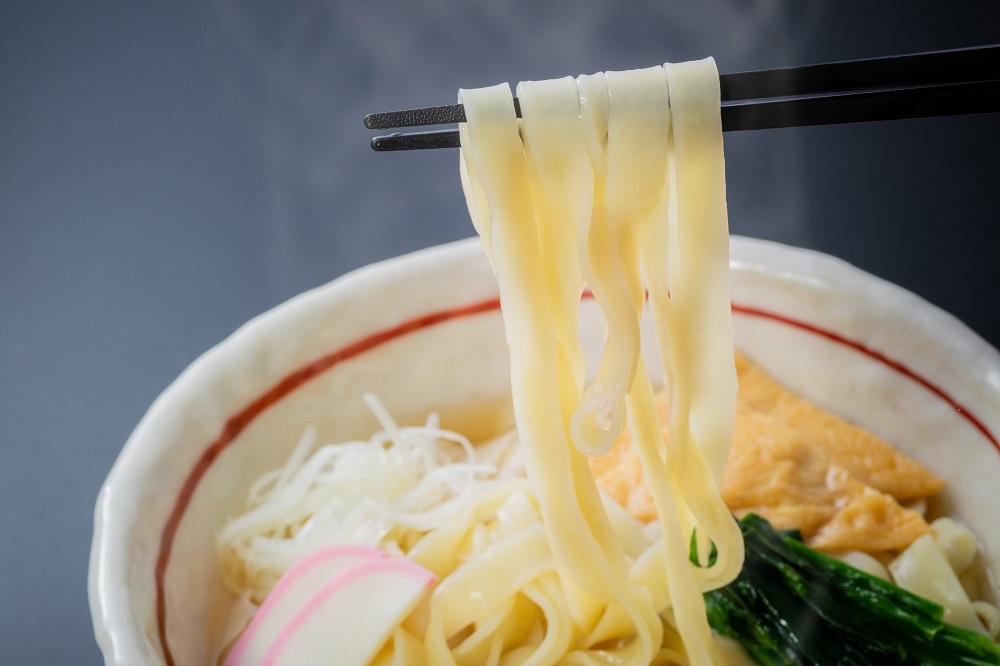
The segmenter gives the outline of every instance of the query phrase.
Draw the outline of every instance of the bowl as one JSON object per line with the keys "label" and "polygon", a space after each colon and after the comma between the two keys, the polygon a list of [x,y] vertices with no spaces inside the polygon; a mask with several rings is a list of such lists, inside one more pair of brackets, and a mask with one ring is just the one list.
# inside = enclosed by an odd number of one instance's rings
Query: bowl
{"label": "bowl", "polygon": [[[194,362],[156,399],[126,443],[98,496],[89,575],[89,598],[96,637],[108,665],[203,664],[210,662],[232,600],[222,585],[216,560],[215,534],[224,521],[241,510],[251,480],[282,463],[307,426],[314,426],[323,442],[366,436],[378,427],[360,397],[374,392],[401,423],[419,422],[431,411],[440,414],[443,425],[480,439],[512,426],[507,357],[494,278],[475,238],[374,264],[296,297],[252,320]],[[1000,401],[1000,354],[953,317],[907,291],[830,256],[748,238],[733,238],[731,271],[736,341],[744,352],[795,392],[872,430],[947,480],[943,504],[974,530],[986,555],[984,570],[1000,581]],[[602,322],[595,303],[581,305],[581,336],[591,368],[601,350]]]}

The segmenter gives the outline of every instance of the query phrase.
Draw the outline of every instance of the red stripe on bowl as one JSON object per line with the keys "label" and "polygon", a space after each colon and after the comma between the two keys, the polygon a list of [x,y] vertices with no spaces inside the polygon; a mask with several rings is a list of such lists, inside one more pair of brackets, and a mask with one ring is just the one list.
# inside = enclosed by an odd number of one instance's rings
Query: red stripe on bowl
{"label": "red stripe on bowl", "polygon": [[802,330],[822,337],[855,350],[889,367],[909,379],[917,383],[947,403],[961,416],[977,430],[1000,452],[1000,442],[978,418],[941,388],[909,367],[862,343],[821,327],[765,310],[748,306],[733,304],[732,309],[734,313],[766,319]]}
{"label": "red stripe on bowl", "polygon": [[[500,310],[500,299],[494,298],[424,315],[372,334],[324,356],[290,373],[240,411],[228,419],[220,434],[205,450],[188,473],[162,531],[155,571],[156,612],[158,633],[166,663],[170,666],[175,664],[167,638],[166,600],[164,590],[165,576],[177,530],[194,493],[205,474],[218,457],[257,416],[305,383],[342,362],[404,335],[447,321]],[[817,335],[861,353],[917,383],[947,403],[963,418],[978,431],[1000,452],[1000,442],[979,419],[942,389],[909,367],[862,343],[825,328],[763,309],[733,303],[733,313],[768,320]]]}

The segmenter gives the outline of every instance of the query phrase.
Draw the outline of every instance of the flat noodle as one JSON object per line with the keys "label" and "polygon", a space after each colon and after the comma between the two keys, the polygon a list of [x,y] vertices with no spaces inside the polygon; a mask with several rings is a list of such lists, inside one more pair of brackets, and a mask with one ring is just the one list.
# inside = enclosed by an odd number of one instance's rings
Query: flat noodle
{"label": "flat noodle", "polygon": [[[706,620],[702,592],[730,583],[743,565],[743,545],[739,529],[720,498],[718,486],[732,435],[736,385],[729,306],[728,247],[718,77],[713,60],[646,69],[521,84],[518,89],[524,121],[517,123],[508,86],[460,92],[468,122],[461,126],[462,180],[473,221],[497,275],[510,355],[513,401],[528,477],[536,494],[560,586],[532,585],[530,597],[546,618],[546,630],[529,651],[514,650],[512,662],[555,663],[568,625],[582,642],[565,663],[597,663],[596,647],[609,644],[622,663],[645,664],[670,658],[673,648],[661,650],[663,633],[657,612],[675,626],[687,654],[677,660],[701,665],[715,662],[714,640]],[[623,429],[627,415],[658,512],[663,537],[628,568],[623,548],[601,504],[583,455],[606,451]],[[671,402],[669,451],[664,443],[652,385],[640,358],[639,324],[646,290],[652,304]],[[583,391],[577,321],[578,297],[586,282],[608,322],[606,346],[595,380]],[[688,542],[695,533],[702,566],[688,562]],[[712,545],[718,557],[707,561]]]}
{"label": "flat noodle", "polygon": [[[527,160],[526,166],[533,185],[531,193],[536,219],[546,221],[536,227],[540,252],[551,261],[542,267],[547,274],[545,284],[550,290],[548,297],[561,362],[573,377],[576,392],[582,390],[584,379],[581,351],[577,342],[576,315],[584,282],[576,244],[565,240],[575,238],[577,227],[585,227],[589,220],[593,186],[593,178],[586,146],[580,141],[579,122],[579,105],[575,80],[570,77],[540,82],[523,82],[518,85],[517,92],[523,115],[522,131]],[[565,393],[573,395],[572,387],[565,387]]]}
{"label": "flat noodle", "polygon": [[725,180],[718,75],[713,59],[667,65],[674,133],[673,153],[675,162],[676,208],[669,228],[673,235],[669,243],[676,248],[675,261],[668,265],[671,294],[668,319],[672,327],[669,337],[676,353],[669,361],[675,385],[671,395],[675,397],[685,384],[691,397],[689,419],[692,433],[709,464],[717,483],[721,482],[722,474],[732,437],[737,388],[730,307],[728,223],[725,196]]}
{"label": "flat noodle", "polygon": [[662,66],[649,69],[606,73],[607,93],[610,100],[607,124],[607,147],[603,156],[597,154],[594,161],[602,163],[595,170],[600,181],[596,187],[586,251],[590,287],[608,322],[608,333],[605,351],[598,371],[571,423],[574,442],[583,452],[594,455],[606,452],[620,434],[624,425],[625,395],[632,384],[639,358],[639,318],[644,296],[638,261],[639,230],[662,195],[665,182],[669,128],[669,113],[666,83]]}
{"label": "flat noodle", "polygon": [[[668,187],[652,225],[645,232],[642,261],[664,364],[664,375],[671,401],[669,451],[661,471],[653,454],[654,442],[663,443],[653,393],[646,383],[634,388],[630,404],[634,415],[632,427],[666,540],[666,570],[675,622],[692,663],[709,663],[712,643],[701,593],[727,584],[738,575],[743,563],[743,543],[739,529],[722,500],[718,487],[732,437],[736,390],[728,279],[728,225],[726,215],[718,74],[712,58],[700,61],[666,65],[673,130],[671,152],[673,160]],[[687,563],[686,541],[678,542],[694,530],[702,567],[693,570]],[[706,560],[713,544],[718,554],[714,565]]]}
{"label": "flat noodle", "polygon": [[546,285],[546,264],[551,260],[542,251],[553,246],[541,246],[531,196],[532,191],[509,86],[503,85],[460,93],[469,122],[461,129],[465,168],[470,169],[464,182],[470,182],[473,169],[487,200],[478,197],[476,188],[467,188],[467,199],[478,230],[487,230],[489,251],[498,280],[508,345],[510,349],[513,403],[528,476],[537,497],[562,585],[570,597],[570,606],[585,600],[585,606],[597,610],[604,605],[620,606],[632,620],[641,663],[648,663],[658,648],[662,629],[647,593],[628,581],[624,554],[606,515],[585,458],[570,444],[566,407],[575,403],[579,394],[575,374],[566,362],[560,362],[558,333],[570,329],[551,322],[558,312],[550,301],[553,290]]}

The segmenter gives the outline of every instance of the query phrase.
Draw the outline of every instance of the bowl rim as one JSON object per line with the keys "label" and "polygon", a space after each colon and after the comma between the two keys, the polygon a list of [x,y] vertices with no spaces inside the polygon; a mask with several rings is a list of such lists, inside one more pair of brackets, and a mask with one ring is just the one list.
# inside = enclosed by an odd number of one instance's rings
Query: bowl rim
{"label": "bowl rim", "polygon": [[[197,358],[156,398],[132,432],[103,483],[96,502],[88,579],[88,593],[95,636],[108,664],[136,664],[164,658],[158,650],[151,653],[147,635],[135,621],[136,615],[127,583],[130,535],[140,509],[136,501],[144,478],[152,468],[153,453],[164,445],[156,439],[154,424],[174,409],[174,403],[203,384],[203,379],[225,369],[233,355],[238,355],[294,321],[321,301],[337,299],[373,279],[390,280],[446,265],[481,259],[481,249],[477,238],[469,238],[373,263],[300,294],[254,317]],[[769,241],[733,236],[732,268],[799,275],[814,273],[836,277],[839,283],[881,291],[905,308],[918,313],[923,322],[949,333],[943,342],[952,352],[991,369],[998,379],[995,388],[1000,394],[1000,353],[954,316],[901,287],[862,270],[841,259],[820,252]],[[960,404],[921,376],[881,352],[827,329],[818,333],[853,347],[907,374],[956,406]],[[793,318],[756,308],[743,308],[743,314],[761,316],[816,332],[817,327]],[[494,310],[500,306],[496,297],[475,303],[458,304],[451,312],[456,316]],[[997,439],[968,409],[974,426],[1000,450]],[[431,312],[429,325],[445,320]],[[163,644],[162,626],[157,638]]]}

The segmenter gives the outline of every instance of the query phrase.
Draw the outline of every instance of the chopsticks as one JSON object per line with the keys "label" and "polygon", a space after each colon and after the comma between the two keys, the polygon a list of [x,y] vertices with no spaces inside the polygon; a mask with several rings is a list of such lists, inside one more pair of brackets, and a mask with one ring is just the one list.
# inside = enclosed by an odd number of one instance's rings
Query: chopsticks
{"label": "chopsticks", "polygon": [[[722,131],[736,131],[1000,112],[1000,44],[968,48],[720,75]],[[458,104],[370,114],[364,118],[365,127],[375,130],[466,122],[464,108]],[[456,129],[374,136],[370,142],[374,151],[388,151],[459,147],[459,135]],[[520,118],[520,109],[515,97],[515,111]]]}

